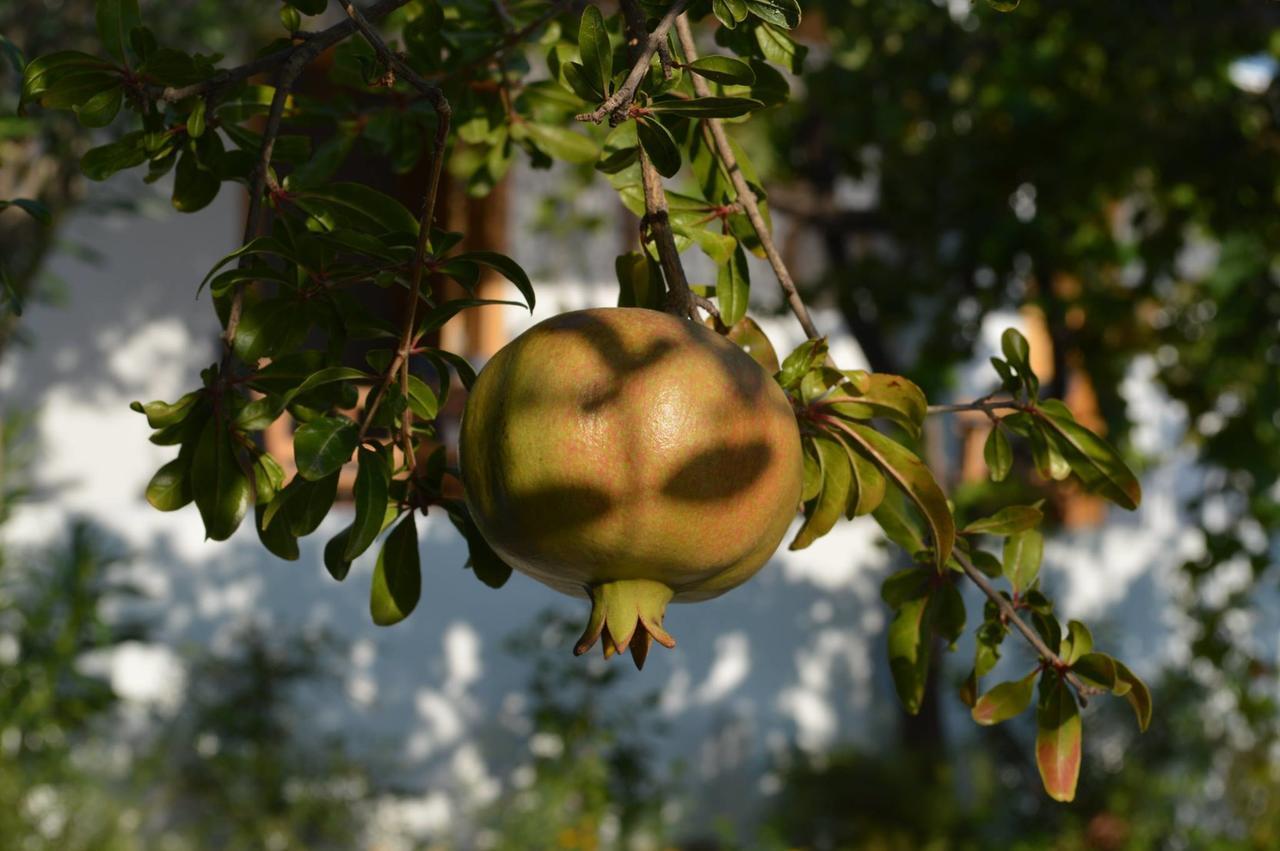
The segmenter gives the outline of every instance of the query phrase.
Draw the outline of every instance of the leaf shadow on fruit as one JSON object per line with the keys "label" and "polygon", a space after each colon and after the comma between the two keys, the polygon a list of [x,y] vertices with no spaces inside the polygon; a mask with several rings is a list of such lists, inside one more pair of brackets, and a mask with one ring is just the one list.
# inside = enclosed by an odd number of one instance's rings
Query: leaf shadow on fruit
{"label": "leaf shadow on fruit", "polygon": [[579,484],[550,484],[531,489],[525,492],[510,495],[508,505],[528,506],[527,510],[518,513],[504,512],[522,540],[543,539],[587,525],[609,513],[614,506],[614,499],[600,488]]}
{"label": "leaf shadow on fruit", "polygon": [[663,495],[682,501],[697,502],[720,500],[739,494],[749,489],[769,467],[773,458],[773,449],[763,441],[755,441],[739,446],[720,446],[704,450],[683,464],[664,484],[662,490]]}

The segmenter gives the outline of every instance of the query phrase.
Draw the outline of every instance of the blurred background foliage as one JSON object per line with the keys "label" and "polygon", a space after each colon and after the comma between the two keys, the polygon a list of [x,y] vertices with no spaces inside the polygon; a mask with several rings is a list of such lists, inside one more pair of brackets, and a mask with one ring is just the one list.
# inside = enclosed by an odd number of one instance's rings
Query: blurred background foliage
{"label": "blurred background foliage", "polygon": [[[1066,807],[1041,797],[1026,747],[1031,731],[1015,723],[953,741],[935,724],[924,749],[904,743],[876,753],[793,754],[773,768],[780,791],[755,828],[727,819],[722,830],[690,838],[677,817],[689,789],[679,766],[654,765],[645,703],[612,695],[616,670],[561,661],[556,620],[541,620],[512,638],[512,650],[528,657],[537,736],[546,746],[498,803],[473,815],[479,836],[493,848],[1132,849],[1268,849],[1280,846],[1280,780],[1276,776],[1275,638],[1251,633],[1253,607],[1276,586],[1275,539],[1280,523],[1280,104],[1280,7],[1268,0],[1024,0],[1011,15],[962,1],[807,0],[800,37],[811,49],[791,103],[756,116],[748,142],[770,188],[770,204],[791,222],[792,252],[814,245],[799,270],[808,299],[838,304],[875,369],[904,373],[941,399],[974,349],[984,315],[999,308],[1037,307],[1053,344],[1055,397],[1071,374],[1088,376],[1113,439],[1124,445],[1134,414],[1118,391],[1137,360],[1146,358],[1160,387],[1185,408],[1186,440],[1205,475],[1189,510],[1205,539],[1202,556],[1186,563],[1183,608],[1195,625],[1194,661],[1166,674],[1156,688],[1157,724],[1135,737],[1122,704],[1097,708],[1079,800]],[[75,525],[52,553],[0,552],[0,846],[26,849],[351,848],[367,833],[381,794],[376,767],[309,733],[299,718],[298,689],[325,677],[325,641],[245,631],[232,653],[195,652],[183,704],[122,761],[112,746],[124,734],[117,695],[84,659],[120,642],[145,636],[145,623],[107,613],[139,609],[109,604],[136,592],[111,578],[118,553],[88,526]],[[25,297],[34,295],[61,216],[86,198],[75,165],[88,140],[69,116],[16,117],[17,77],[6,65],[0,82],[0,197],[38,197],[55,215],[50,229],[19,214],[0,216],[0,260]],[[150,4],[149,22],[163,40],[239,57],[252,41],[258,3]],[[0,33],[30,56],[91,38],[92,2],[16,0],[0,10]],[[24,494],[22,422],[9,416],[0,453],[0,520]],[[1249,581],[1227,596],[1199,593],[1220,571],[1247,564]],[[4,316],[0,349],[12,338],[17,317]]]}

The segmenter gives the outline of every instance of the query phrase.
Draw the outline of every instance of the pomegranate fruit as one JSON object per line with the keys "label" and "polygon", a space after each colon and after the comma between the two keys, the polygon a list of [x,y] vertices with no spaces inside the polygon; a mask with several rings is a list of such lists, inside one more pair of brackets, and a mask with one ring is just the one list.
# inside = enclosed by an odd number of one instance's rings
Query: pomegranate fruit
{"label": "pomegranate fruit", "polygon": [[778,546],[800,504],[803,455],[795,415],[783,391],[757,363],[736,345],[703,326],[641,307],[569,311],[535,325],[495,354],[476,379],[464,411],[460,439],[461,476],[474,522],[494,550],[516,569],[564,593],[591,600],[590,620],[574,651],[581,655],[603,636],[605,657],[630,650],[637,667],[642,666],[653,640],[671,648],[675,640],[662,628],[667,603],[706,600],[742,584],[759,570]]}

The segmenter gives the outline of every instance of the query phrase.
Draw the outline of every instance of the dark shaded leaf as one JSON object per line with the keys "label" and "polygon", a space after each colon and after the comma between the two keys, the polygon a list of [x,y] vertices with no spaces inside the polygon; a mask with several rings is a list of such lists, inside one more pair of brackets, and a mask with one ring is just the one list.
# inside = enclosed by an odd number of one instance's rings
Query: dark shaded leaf
{"label": "dark shaded leaf", "polygon": [[249,482],[239,465],[230,433],[215,419],[210,419],[204,427],[193,455],[189,481],[193,496],[202,518],[208,538],[219,541],[228,539],[236,530],[248,509],[251,494]]}
{"label": "dark shaded leaf", "polygon": [[337,416],[323,416],[306,423],[297,429],[294,435],[295,460],[299,475],[304,479],[315,481],[334,473],[350,460],[357,447],[358,439],[358,426],[349,418]]}
{"label": "dark shaded leaf", "polygon": [[371,545],[381,530],[386,512],[390,482],[390,474],[385,457],[380,453],[361,447],[358,454],[358,470],[353,490],[355,516],[341,557],[344,562],[350,563]]}
{"label": "dark shaded leaf", "polygon": [[96,22],[98,35],[105,50],[116,59],[123,62],[127,61],[126,51],[129,45],[129,35],[133,29],[140,26],[141,22],[137,0],[96,0]]}
{"label": "dark shaded leaf", "polygon": [[1012,467],[1013,458],[1011,444],[1002,427],[994,424],[984,445],[984,459],[989,470],[991,481],[996,482],[1001,482],[1007,477]]}
{"label": "dark shaded leaf", "polygon": [[756,80],[756,76],[750,65],[741,60],[725,56],[703,56],[687,66],[690,71],[715,82],[727,85],[753,85]]}
{"label": "dark shaded leaf", "polygon": [[641,146],[658,172],[665,177],[673,177],[679,172],[682,160],[679,149],[667,128],[656,120],[637,119],[637,135]]}
{"label": "dark shaded leaf", "polygon": [[733,118],[763,107],[763,103],[752,98],[715,96],[665,100],[653,102],[648,108],[653,113],[662,113],[694,118]]}
{"label": "dark shaded leaf", "polygon": [[603,97],[608,97],[612,73],[613,59],[612,48],[602,14],[596,6],[588,5],[583,11],[580,21],[578,35],[578,46],[586,81],[594,89]]}

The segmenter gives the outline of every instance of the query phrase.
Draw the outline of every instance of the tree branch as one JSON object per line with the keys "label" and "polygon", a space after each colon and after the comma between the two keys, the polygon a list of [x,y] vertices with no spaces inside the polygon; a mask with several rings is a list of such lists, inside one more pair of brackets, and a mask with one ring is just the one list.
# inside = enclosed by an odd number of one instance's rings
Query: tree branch
{"label": "tree branch", "polygon": [[961,565],[967,577],[992,601],[997,605],[1004,619],[1013,625],[1039,655],[1043,661],[1060,672],[1078,693],[1081,705],[1087,705],[1089,695],[1100,693],[1097,689],[1088,686],[1069,670],[1067,663],[1057,654],[1053,652],[1041,638],[1019,615],[1013,604],[994,587],[985,574],[981,572],[963,552],[954,551],[953,556]]}
{"label": "tree branch", "polygon": [[[416,317],[426,262],[426,256],[443,167],[452,110],[442,90],[416,73],[402,58],[391,49],[351,0],[340,0],[344,9],[361,34],[375,51],[400,78],[417,90],[431,103],[437,117],[437,122],[427,186],[419,221],[419,231],[411,267],[411,279],[409,291],[409,307],[404,321],[398,350],[366,412],[359,435],[363,439],[386,391],[398,369],[402,391],[407,399],[409,390],[409,357],[415,341]],[[401,439],[407,467],[412,471],[415,466],[412,437],[412,409],[407,407],[401,416]]]}
{"label": "tree branch", "polygon": [[633,66],[622,86],[592,112],[576,115],[576,121],[599,123],[608,116],[611,125],[615,125],[623,118],[634,97],[639,86],[648,72],[652,57],[663,45],[670,30],[689,3],[689,0],[676,0],[660,20],[654,30],[644,40],[639,33],[635,34],[638,51],[633,58]]}
{"label": "tree branch", "polygon": [[[308,55],[303,65],[353,34],[357,28],[355,21],[349,19],[319,32],[309,34],[302,43],[273,53],[232,69],[222,70],[209,79],[186,86],[165,88],[157,95],[157,101],[173,103],[198,95],[203,95],[277,68],[302,53]],[[365,11],[365,18],[379,20],[404,5],[409,0],[378,0]]]}
{"label": "tree branch", "polygon": [[[817,339],[821,337],[776,246],[760,211],[758,199],[737,162],[722,122],[718,119],[707,119],[703,121],[718,155],[734,188],[737,200],[741,205],[758,237],[791,309],[809,339]],[[682,13],[674,24],[687,63],[696,61],[698,54],[687,18]],[[694,91],[700,97],[710,96],[710,90],[706,82],[698,75],[691,75]]]}

